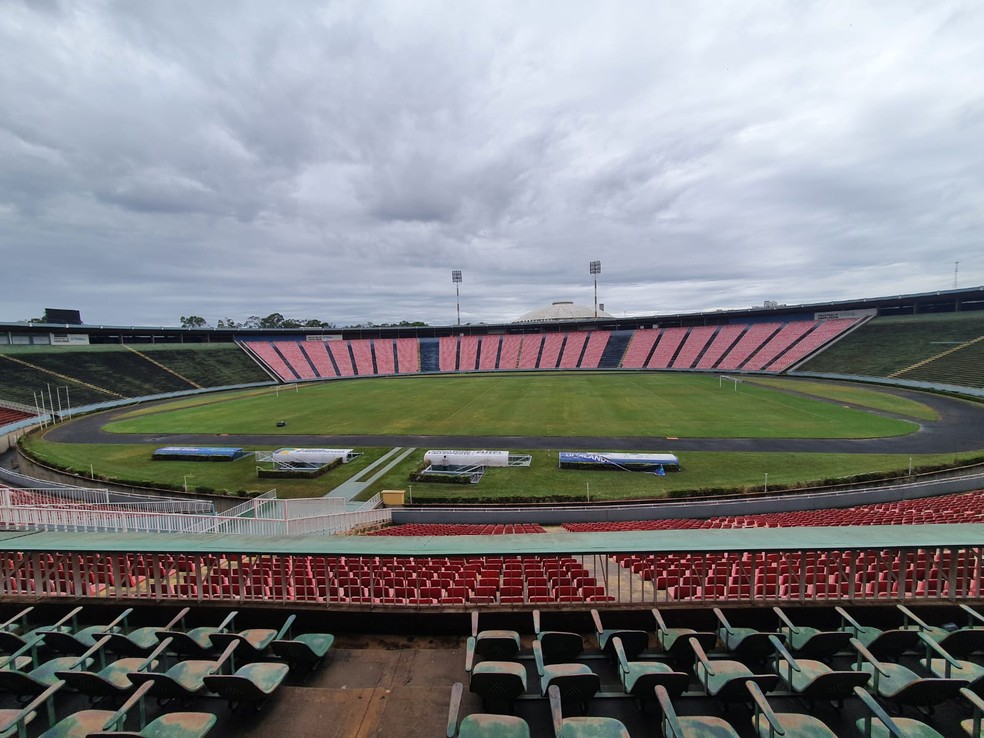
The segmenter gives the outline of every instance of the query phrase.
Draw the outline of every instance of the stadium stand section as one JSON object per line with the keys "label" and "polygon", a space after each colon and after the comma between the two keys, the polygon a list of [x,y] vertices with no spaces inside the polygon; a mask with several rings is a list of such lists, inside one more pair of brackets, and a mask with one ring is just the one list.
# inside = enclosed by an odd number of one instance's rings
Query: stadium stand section
{"label": "stadium stand section", "polygon": [[486,371],[491,371],[498,368],[498,360],[502,336],[492,335],[487,335],[482,338],[479,365],[479,370]]}
{"label": "stadium stand section", "polygon": [[439,342],[440,356],[440,360],[439,364],[441,372],[452,372],[458,370],[458,360],[459,336],[446,336],[440,338]]}
{"label": "stadium stand section", "polygon": [[339,376],[344,377],[350,377],[355,376],[355,370],[350,351],[348,341],[343,340],[327,341],[325,346],[332,358],[334,365],[338,368]]}
{"label": "stadium stand section", "polygon": [[358,376],[371,376],[375,375],[374,365],[372,355],[372,348],[370,339],[358,339],[349,342],[356,370]]}
{"label": "stadium stand section", "polygon": [[895,502],[841,508],[736,516],[727,516],[698,519],[690,518],[592,523],[565,523],[564,528],[573,532],[605,532],[639,530],[724,529],[768,527],[897,525],[932,524],[984,523],[984,491],[973,492]]}
{"label": "stadium stand section", "polygon": [[583,332],[576,332],[566,334],[562,353],[557,368],[566,369],[573,369],[579,367],[582,354],[584,352],[588,334]]}
{"label": "stadium stand section", "polygon": [[295,371],[291,369],[281,353],[277,351],[272,342],[259,341],[244,344],[248,349],[282,381],[290,382],[295,381],[298,377]]}
{"label": "stadium stand section", "polygon": [[459,369],[462,371],[473,371],[477,368],[478,360],[479,337],[470,335],[461,337]]}
{"label": "stadium stand section", "polygon": [[652,352],[655,343],[660,334],[659,329],[640,329],[633,332],[621,362],[622,367],[628,369],[640,369],[645,367]]}
{"label": "stadium stand section", "polygon": [[539,358],[544,339],[543,334],[527,334],[522,337],[522,341],[519,353],[518,368],[528,370],[537,368]]}
{"label": "stadium stand section", "polygon": [[560,355],[566,340],[566,334],[556,333],[547,333],[544,339],[541,352],[537,364],[537,368],[542,369],[556,369],[560,359]]}
{"label": "stadium stand section", "polygon": [[855,319],[833,319],[820,322],[817,327],[767,366],[769,370],[775,372],[780,372],[785,370],[822,347],[828,344],[857,323]]}
{"label": "stadium stand section", "polygon": [[581,348],[581,357],[579,361],[578,368],[591,369],[599,368],[602,357],[610,341],[612,335],[610,331],[591,331],[587,336],[586,344]]}
{"label": "stadium stand section", "polygon": [[11,424],[34,417],[34,414],[23,411],[0,406],[0,426]]}
{"label": "stadium stand section", "polygon": [[421,347],[417,340],[413,338],[398,338],[396,341],[396,351],[398,364],[397,371],[401,374],[410,374],[423,372],[421,352]]}
{"label": "stadium stand section", "polygon": [[650,369],[664,369],[669,367],[672,360],[687,334],[687,329],[683,328],[669,328],[662,331],[659,337],[654,350],[646,366]]}
{"label": "stadium stand section", "polygon": [[683,369],[691,368],[715,332],[717,327],[711,326],[698,326],[690,329],[685,341],[672,365],[672,368]]}
{"label": "stadium stand section", "polygon": [[498,369],[505,370],[515,369],[519,367],[519,357],[523,336],[517,335],[505,335],[502,338]]}
{"label": "stadium stand section", "polygon": [[377,338],[373,340],[373,351],[375,358],[377,372],[381,375],[391,375],[396,373],[395,366],[395,348],[392,339]]}
{"label": "stadium stand section", "polygon": [[320,377],[303,349],[302,344],[291,341],[280,341],[276,347],[280,355],[298,379],[307,380]]}
{"label": "stadium stand section", "polygon": [[984,386],[984,373],[974,370],[974,357],[979,356],[981,342],[977,340],[984,335],[984,314],[978,312],[881,317],[872,319],[803,364],[795,368],[799,371],[818,372],[848,375],[918,379],[979,388]]}
{"label": "stadium stand section", "polygon": [[302,345],[302,349],[313,365],[319,376],[323,378],[338,377],[338,372],[328,352],[324,342],[320,341],[307,341]]}
{"label": "stadium stand section", "polygon": [[755,352],[742,368],[748,371],[759,371],[770,365],[778,356],[789,349],[798,340],[817,325],[813,322],[803,321],[795,321],[783,325],[770,341]]}
{"label": "stadium stand section", "polygon": [[732,347],[742,334],[745,326],[737,325],[727,325],[720,328],[712,341],[698,361],[696,369],[712,369],[717,365],[721,358]]}
{"label": "stadium stand section", "polygon": [[774,323],[751,324],[732,348],[718,363],[714,368],[722,370],[735,370],[741,368],[752,353],[758,350],[772,337],[780,330],[779,325]]}

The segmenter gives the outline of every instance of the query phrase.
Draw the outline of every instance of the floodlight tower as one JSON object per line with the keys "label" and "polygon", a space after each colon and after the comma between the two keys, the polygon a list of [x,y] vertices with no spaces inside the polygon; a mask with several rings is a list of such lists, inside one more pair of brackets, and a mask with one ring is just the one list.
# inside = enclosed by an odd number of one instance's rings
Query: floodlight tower
{"label": "floodlight tower", "polygon": [[452,281],[455,285],[456,293],[457,325],[461,326],[460,313],[460,290],[459,286],[462,281],[462,272],[459,270],[452,270],[451,275]]}
{"label": "floodlight tower", "polygon": [[601,273],[601,261],[591,261],[589,264],[589,273],[594,276],[594,318],[598,318],[597,275]]}

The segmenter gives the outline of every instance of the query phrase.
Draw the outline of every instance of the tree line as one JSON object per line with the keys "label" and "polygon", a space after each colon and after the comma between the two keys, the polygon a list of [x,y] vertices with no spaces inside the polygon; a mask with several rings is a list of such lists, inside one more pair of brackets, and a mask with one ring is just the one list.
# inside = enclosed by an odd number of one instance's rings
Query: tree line
{"label": "tree line", "polygon": [[[211,328],[239,329],[270,328],[275,329],[308,328],[333,329],[337,327],[334,323],[327,322],[316,319],[305,319],[287,318],[279,313],[273,313],[265,317],[250,316],[242,322],[238,322],[230,318],[219,319],[213,327],[204,317],[194,315],[180,316],[180,326],[184,328]],[[385,323],[377,324],[370,322],[348,326],[347,328],[404,327],[427,326],[424,322],[402,321],[398,323]]]}

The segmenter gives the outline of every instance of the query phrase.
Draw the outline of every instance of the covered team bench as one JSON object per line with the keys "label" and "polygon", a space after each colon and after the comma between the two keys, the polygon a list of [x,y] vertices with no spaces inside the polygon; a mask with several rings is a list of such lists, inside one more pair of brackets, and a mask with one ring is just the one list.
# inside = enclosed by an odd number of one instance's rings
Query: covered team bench
{"label": "covered team bench", "polygon": [[179,461],[215,461],[230,462],[253,455],[240,447],[205,447],[183,446],[158,447],[152,454],[152,460]]}
{"label": "covered team bench", "polygon": [[629,453],[574,451],[560,451],[558,465],[562,469],[644,472],[662,474],[666,471],[680,471],[680,462],[676,455],[668,453]]}

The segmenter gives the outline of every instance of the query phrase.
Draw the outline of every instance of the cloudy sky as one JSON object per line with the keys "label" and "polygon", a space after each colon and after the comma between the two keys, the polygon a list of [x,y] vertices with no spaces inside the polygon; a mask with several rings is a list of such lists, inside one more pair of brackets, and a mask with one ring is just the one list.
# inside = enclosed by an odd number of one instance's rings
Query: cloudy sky
{"label": "cloudy sky", "polygon": [[386,1],[0,0],[0,322],[39,316],[45,307],[79,308],[86,323],[172,325],[191,313],[215,321],[272,313],[348,324],[410,320],[447,325],[456,319],[451,269],[460,269],[462,322],[505,321],[554,300],[594,301],[588,261],[602,260],[598,300],[618,316],[885,295],[952,288],[957,261],[961,288],[984,282],[984,3],[941,0],[707,2]]}

